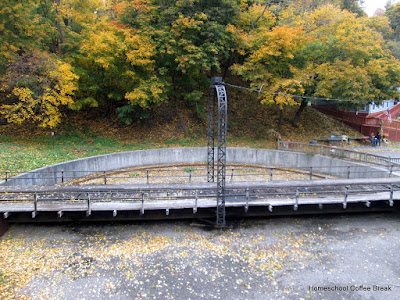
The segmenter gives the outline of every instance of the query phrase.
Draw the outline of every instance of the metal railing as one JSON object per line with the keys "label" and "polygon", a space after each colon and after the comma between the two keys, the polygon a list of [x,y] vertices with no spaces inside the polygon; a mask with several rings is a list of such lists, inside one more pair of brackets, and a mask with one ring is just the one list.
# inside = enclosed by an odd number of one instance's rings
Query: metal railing
{"label": "metal railing", "polygon": [[[16,172],[0,171],[0,181],[3,179],[7,186],[19,185],[20,181],[31,180],[53,180],[57,184],[103,185],[116,184],[142,184],[165,183],[200,183],[207,182],[207,168],[187,167],[185,168],[161,168],[126,170],[100,171],[85,171],[73,170],[75,171],[36,172],[30,176],[30,173]],[[394,172],[400,171],[400,165],[391,164],[387,170],[360,170],[359,166],[326,166],[290,168],[261,166],[257,167],[249,167],[227,166],[226,182],[233,182],[244,181],[261,182],[283,180],[301,180],[324,179],[332,177],[351,178],[358,178],[371,177],[371,174],[381,174],[374,177],[391,177]],[[25,174],[21,179],[17,176],[21,174]]]}
{"label": "metal railing", "polygon": [[309,144],[297,142],[278,141],[277,146],[278,150],[301,152],[311,154],[318,154],[324,156],[328,156],[360,162],[368,163],[388,167],[400,167],[399,160],[395,159],[391,159],[386,157],[347,149],[321,145],[315,144]]}
{"label": "metal railing", "polygon": [[392,163],[400,165],[400,158],[389,158],[387,159],[391,159],[390,160]]}

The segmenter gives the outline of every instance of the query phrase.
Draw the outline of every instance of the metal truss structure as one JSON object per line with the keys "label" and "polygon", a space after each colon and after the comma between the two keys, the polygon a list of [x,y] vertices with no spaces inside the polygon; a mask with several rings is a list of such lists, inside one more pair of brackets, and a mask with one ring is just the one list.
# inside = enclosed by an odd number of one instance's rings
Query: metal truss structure
{"label": "metal truss structure", "polygon": [[[215,182],[215,135],[216,131],[215,128],[218,123],[217,138],[218,145],[217,150],[217,202],[216,225],[226,225],[225,216],[225,193],[226,171],[226,151],[227,129],[227,99],[226,90],[221,78],[212,78],[212,84],[209,89],[208,104],[208,118],[207,135],[208,145],[207,178],[208,182]],[[217,116],[216,113],[215,104],[217,102],[218,107]],[[216,123],[216,116],[218,120]]]}
{"label": "metal truss structure", "polygon": [[213,84],[209,89],[208,97],[207,112],[208,112],[207,129],[207,182],[214,182],[215,171],[214,168],[215,146],[215,104],[216,90]]}

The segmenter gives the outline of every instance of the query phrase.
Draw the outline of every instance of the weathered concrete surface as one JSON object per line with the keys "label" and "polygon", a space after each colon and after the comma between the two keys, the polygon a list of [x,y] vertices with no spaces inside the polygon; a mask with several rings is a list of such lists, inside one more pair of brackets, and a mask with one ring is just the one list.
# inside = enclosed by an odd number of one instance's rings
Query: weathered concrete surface
{"label": "weathered concrete surface", "polygon": [[[139,166],[144,166],[181,163],[205,163],[207,160],[207,148],[203,147],[195,148],[171,148],[123,152],[97,156],[70,161],[49,166],[34,170],[30,172],[16,176],[8,180],[8,185],[53,185],[61,182],[62,173],[67,178],[77,178],[99,172]],[[384,173],[385,168],[361,164],[329,157],[285,151],[243,148],[227,148],[227,163],[256,164],[281,167],[294,168],[313,167],[313,172],[332,175],[340,177],[347,177],[348,171],[348,167],[351,167],[351,173],[350,178],[377,178],[388,177],[389,173]],[[3,180],[0,185],[7,185]]]}
{"label": "weathered concrete surface", "polygon": [[3,216],[0,216],[0,238],[8,229],[8,224],[6,220],[5,220]]}
{"label": "weathered concrete surface", "polygon": [[[375,299],[396,300],[400,298],[400,243],[400,215],[393,213],[341,215],[287,218],[262,218],[238,220],[232,228],[224,230],[210,230],[202,226],[197,226],[189,221],[159,222],[50,225],[36,224],[23,225],[13,224],[6,236],[7,243],[0,243],[0,250],[10,254],[0,261],[0,268],[12,287],[9,299],[26,297],[33,299],[178,299],[316,299],[334,300],[345,299]],[[15,261],[19,261],[18,272],[14,271]],[[21,285],[12,285],[14,277]]]}

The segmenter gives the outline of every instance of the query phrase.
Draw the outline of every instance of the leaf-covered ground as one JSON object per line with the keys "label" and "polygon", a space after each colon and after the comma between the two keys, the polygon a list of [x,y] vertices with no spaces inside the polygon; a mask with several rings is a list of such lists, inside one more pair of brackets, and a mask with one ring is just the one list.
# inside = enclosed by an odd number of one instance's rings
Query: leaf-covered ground
{"label": "leaf-covered ground", "polygon": [[[0,241],[0,299],[360,299],[398,299],[400,292],[399,244],[392,241],[400,238],[399,216],[395,214],[366,214],[360,215],[233,220],[228,220],[233,226],[224,230],[210,230],[199,223],[190,221],[129,223],[119,224],[14,225]],[[326,292],[310,291],[310,286],[390,285],[393,290],[389,292],[364,291]]]}

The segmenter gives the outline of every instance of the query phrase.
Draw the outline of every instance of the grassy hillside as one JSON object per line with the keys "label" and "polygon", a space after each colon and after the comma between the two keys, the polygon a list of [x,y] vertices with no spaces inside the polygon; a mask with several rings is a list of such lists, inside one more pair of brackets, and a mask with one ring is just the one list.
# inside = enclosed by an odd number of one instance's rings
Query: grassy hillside
{"label": "grassy hillside", "polygon": [[[95,155],[121,151],[168,147],[206,146],[206,122],[204,118],[198,116],[193,109],[184,103],[166,105],[161,109],[154,111],[153,118],[141,124],[134,124],[130,126],[123,125],[113,118],[100,118],[89,113],[83,118],[70,114],[67,121],[51,135],[51,130],[38,129],[33,126],[0,125],[0,171],[24,171],[63,161]],[[294,115],[296,108],[287,109],[284,114],[285,122],[279,129],[277,125],[279,114],[277,110],[260,104],[257,98],[239,91],[229,91],[228,146],[236,146],[262,148],[272,148],[276,147],[275,131],[279,131],[283,140],[307,142],[313,139],[319,139],[326,138],[333,134],[338,135],[344,134],[353,137],[360,134],[341,123],[309,107],[305,110],[298,127],[293,127],[289,121]]]}

